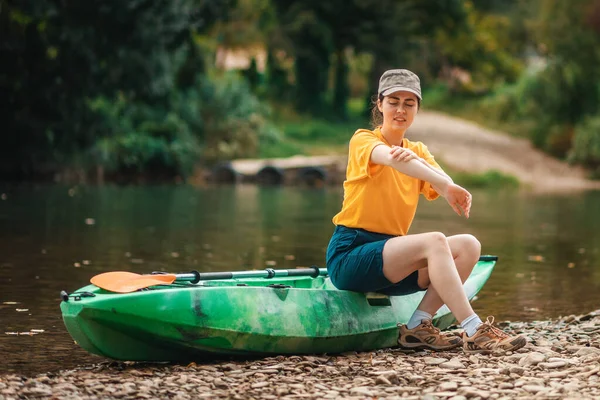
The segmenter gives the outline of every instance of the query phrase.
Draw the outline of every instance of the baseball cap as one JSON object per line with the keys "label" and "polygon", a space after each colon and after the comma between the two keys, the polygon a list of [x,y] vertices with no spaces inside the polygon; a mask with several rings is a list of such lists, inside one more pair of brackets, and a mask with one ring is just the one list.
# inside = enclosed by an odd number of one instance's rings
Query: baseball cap
{"label": "baseball cap", "polygon": [[386,96],[401,90],[412,92],[421,100],[422,100],[420,81],[419,77],[411,71],[404,69],[394,69],[385,71],[382,75],[379,82],[378,95]]}

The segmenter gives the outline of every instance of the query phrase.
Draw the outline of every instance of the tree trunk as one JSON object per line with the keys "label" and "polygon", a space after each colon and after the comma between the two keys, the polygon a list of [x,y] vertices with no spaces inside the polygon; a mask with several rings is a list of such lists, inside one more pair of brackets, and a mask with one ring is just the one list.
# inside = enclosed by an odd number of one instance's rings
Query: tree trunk
{"label": "tree trunk", "polygon": [[332,108],[335,115],[342,120],[347,120],[348,116],[347,109],[350,89],[348,81],[349,69],[347,60],[344,49],[338,49],[336,52],[335,81],[333,101]]}

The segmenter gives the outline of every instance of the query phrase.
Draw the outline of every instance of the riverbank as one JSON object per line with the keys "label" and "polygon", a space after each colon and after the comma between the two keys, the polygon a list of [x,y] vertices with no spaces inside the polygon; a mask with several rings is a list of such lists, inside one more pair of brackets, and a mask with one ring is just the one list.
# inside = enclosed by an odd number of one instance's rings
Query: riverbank
{"label": "riverbank", "polygon": [[[438,161],[458,183],[468,188],[479,187],[495,188],[520,186],[536,192],[566,192],[586,190],[600,190],[600,180],[589,179],[590,171],[558,159],[534,147],[530,141],[522,137],[490,129],[476,123],[441,112],[421,110],[406,135],[409,139],[425,143]],[[304,182],[306,177],[339,185],[345,178],[348,141],[357,128],[368,128],[365,122],[332,123],[307,120],[303,123],[297,122],[282,126],[290,142],[297,146],[296,151],[309,156],[290,155],[285,147],[277,147],[268,152],[269,157],[261,159],[236,160],[226,165],[227,174],[216,180],[227,181],[248,180],[287,183]],[[265,179],[260,179],[264,172]]]}
{"label": "riverbank", "polygon": [[489,171],[496,171],[517,178],[521,184],[539,192],[555,192],[579,190],[600,190],[600,181],[588,179],[589,172],[579,166],[574,166],[553,157],[535,148],[529,140],[489,129],[475,123],[443,113],[431,111],[420,111],[413,124],[407,133],[409,139],[424,142],[433,154],[447,166],[458,171],[475,174],[480,174]]}
{"label": "riverbank", "polygon": [[16,375],[0,375],[0,399],[76,398],[86,399],[109,398],[129,399],[160,398],[184,399],[203,398],[258,399],[406,399],[505,399],[520,398],[591,399],[600,398],[600,309],[588,314],[527,323],[503,322],[499,324],[505,330],[526,335],[530,342],[518,352],[500,355],[465,355],[462,350],[449,352],[405,351],[397,348],[380,351],[334,355],[272,357],[258,360],[239,360],[171,365],[113,362],[107,362],[71,370],[28,377]]}

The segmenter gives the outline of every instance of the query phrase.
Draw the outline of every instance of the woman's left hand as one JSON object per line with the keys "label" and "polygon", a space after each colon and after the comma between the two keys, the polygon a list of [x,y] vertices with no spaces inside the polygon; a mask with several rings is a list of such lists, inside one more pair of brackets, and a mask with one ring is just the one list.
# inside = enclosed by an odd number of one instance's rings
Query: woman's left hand
{"label": "woman's left hand", "polygon": [[458,185],[451,183],[445,193],[443,195],[449,204],[460,217],[461,211],[465,218],[469,218],[472,201],[472,195],[465,189]]}
{"label": "woman's left hand", "polygon": [[396,161],[401,162],[407,162],[413,159],[420,160],[420,158],[411,150],[403,147],[397,146],[392,146],[390,153],[391,158]]}

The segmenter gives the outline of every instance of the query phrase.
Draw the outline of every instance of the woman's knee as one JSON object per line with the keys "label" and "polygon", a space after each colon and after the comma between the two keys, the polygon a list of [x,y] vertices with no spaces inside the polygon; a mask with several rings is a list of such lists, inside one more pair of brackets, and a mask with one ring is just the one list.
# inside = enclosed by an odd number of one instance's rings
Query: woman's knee
{"label": "woman's knee", "polygon": [[441,251],[450,251],[450,247],[449,244],[448,239],[443,233],[439,232],[430,232],[426,234],[427,246],[432,252],[438,253]]}
{"label": "woman's knee", "polygon": [[463,243],[463,251],[469,255],[475,257],[479,258],[481,251],[481,244],[479,240],[474,236],[470,234],[461,235]]}
{"label": "woman's knee", "polygon": [[474,236],[470,234],[463,234],[459,235],[453,236],[448,239],[449,240],[453,255],[456,258],[468,259],[474,263],[478,261],[481,253],[481,244],[478,239]]}

